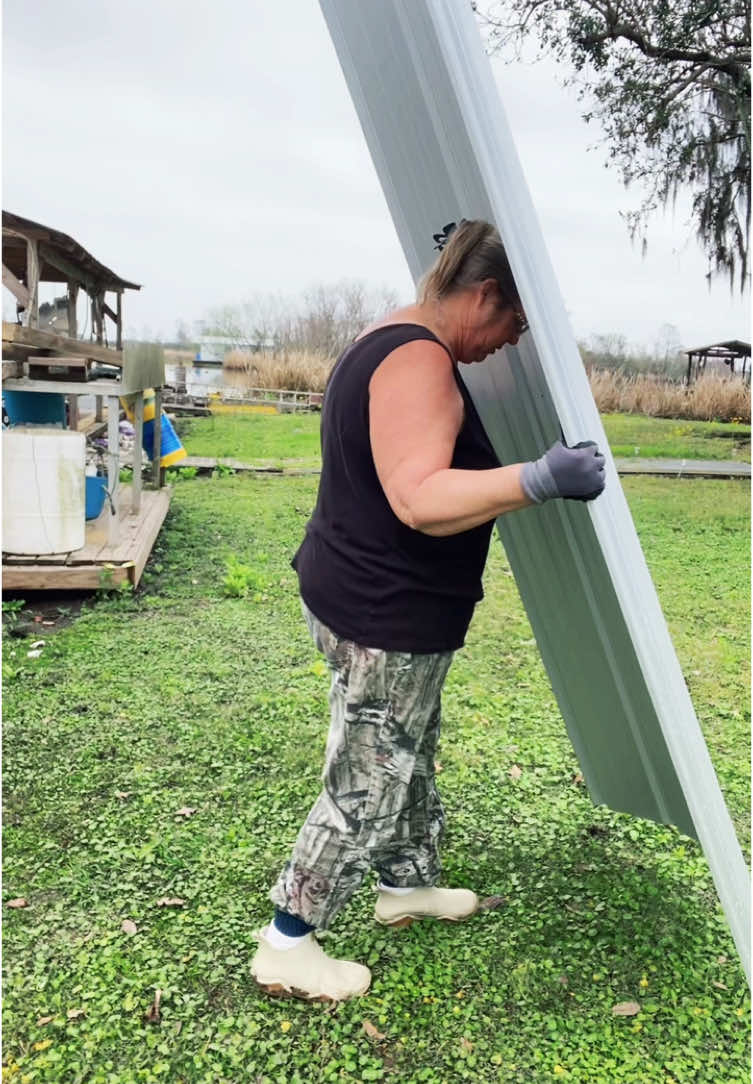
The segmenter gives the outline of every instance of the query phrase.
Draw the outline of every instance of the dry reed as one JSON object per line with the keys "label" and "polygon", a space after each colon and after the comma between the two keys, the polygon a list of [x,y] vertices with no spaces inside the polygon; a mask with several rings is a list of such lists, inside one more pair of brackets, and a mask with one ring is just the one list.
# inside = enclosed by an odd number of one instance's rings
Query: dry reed
{"label": "dry reed", "polygon": [[625,375],[609,370],[593,369],[590,373],[590,384],[598,408],[602,413],[621,412],[660,417],[713,421],[749,421],[751,408],[751,386],[738,376],[707,374],[689,386],[667,382],[650,374],[640,375]]}
{"label": "dry reed", "polygon": [[[687,388],[683,385],[666,381],[653,374],[628,375],[609,370],[593,368],[590,372],[590,384],[598,408],[602,413],[621,412],[661,417],[716,421],[749,421],[751,409],[751,386],[737,376],[707,374]],[[234,351],[226,356],[223,367],[230,385],[302,391],[323,391],[334,360],[322,353],[311,351],[248,352]]]}
{"label": "dry reed", "polygon": [[310,351],[248,352],[236,350],[226,355],[222,370],[234,374],[233,384],[238,385],[240,377],[244,378],[247,387],[282,389],[298,391],[323,391],[334,360],[323,354]]}

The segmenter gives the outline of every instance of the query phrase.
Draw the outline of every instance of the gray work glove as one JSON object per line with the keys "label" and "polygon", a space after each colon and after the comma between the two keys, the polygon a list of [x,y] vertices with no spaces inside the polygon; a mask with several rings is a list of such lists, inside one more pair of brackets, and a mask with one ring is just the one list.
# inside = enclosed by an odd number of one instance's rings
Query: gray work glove
{"label": "gray work glove", "polygon": [[527,496],[537,504],[553,498],[567,498],[588,501],[595,499],[603,490],[605,483],[604,465],[605,459],[593,441],[580,442],[571,448],[558,441],[538,460],[525,463],[520,476],[522,488]]}

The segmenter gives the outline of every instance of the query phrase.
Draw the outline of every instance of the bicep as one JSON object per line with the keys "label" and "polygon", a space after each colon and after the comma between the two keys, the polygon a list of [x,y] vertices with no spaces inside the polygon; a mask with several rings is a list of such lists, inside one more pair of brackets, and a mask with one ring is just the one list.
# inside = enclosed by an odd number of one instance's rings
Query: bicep
{"label": "bicep", "polygon": [[383,361],[372,378],[369,389],[369,426],[372,455],[379,480],[392,509],[401,520],[411,525],[411,500],[418,486],[431,475],[450,466],[457,436],[463,421],[463,402],[454,377],[450,360],[442,347],[423,339],[398,348]]}

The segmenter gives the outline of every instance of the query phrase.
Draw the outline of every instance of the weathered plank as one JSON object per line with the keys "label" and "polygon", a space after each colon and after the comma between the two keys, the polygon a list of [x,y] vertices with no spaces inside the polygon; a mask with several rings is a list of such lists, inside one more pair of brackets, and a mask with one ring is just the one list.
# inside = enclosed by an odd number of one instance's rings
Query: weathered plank
{"label": "weathered plank", "polygon": [[139,392],[136,396],[133,406],[134,420],[134,439],[132,459],[132,496],[130,510],[130,515],[137,515],[140,510],[142,487],[142,453],[144,402],[143,392]]}
{"label": "weathered plank", "polygon": [[714,461],[627,458],[614,460],[620,475],[648,475],[681,478],[751,478],[751,464],[738,461]]}
{"label": "weathered plank", "polygon": [[168,511],[170,502],[170,487],[164,487],[152,495],[154,499],[152,503],[153,512],[150,518],[145,524],[143,529],[138,538],[138,547],[134,557],[133,580],[135,586],[139,584],[144,568]]}
{"label": "weathered plank", "polygon": [[[3,563],[3,586],[5,590],[44,590],[97,589],[102,585],[103,565],[53,565],[41,566],[37,564],[23,565],[7,565]],[[125,566],[111,568],[109,579],[113,586],[129,581],[132,575],[130,567]]]}
{"label": "weathered plank", "polygon": [[74,339],[51,332],[3,321],[2,334],[4,342],[43,349],[55,350],[63,354],[72,354],[122,367],[123,363],[123,352],[85,341]]}

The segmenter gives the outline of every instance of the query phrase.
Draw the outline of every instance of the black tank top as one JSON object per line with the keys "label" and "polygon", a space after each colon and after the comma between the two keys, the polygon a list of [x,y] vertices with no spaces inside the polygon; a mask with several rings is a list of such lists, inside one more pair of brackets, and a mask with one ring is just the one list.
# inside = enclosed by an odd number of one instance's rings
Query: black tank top
{"label": "black tank top", "polygon": [[[291,563],[298,573],[302,598],[313,613],[339,636],[366,646],[410,653],[444,652],[462,647],[476,602],[483,597],[481,580],[494,521],[448,537],[433,537],[404,525],[392,511],[378,478],[371,453],[369,430],[369,381],[380,363],[400,345],[417,340],[440,341],[424,326],[408,323],[382,326],[350,345],[338,359],[325,390],[321,420],[322,469],[317,502],[302,544]],[[465,419],[457,437],[451,467],[466,469],[484,469],[500,466],[455,363],[452,368],[465,405]]]}

